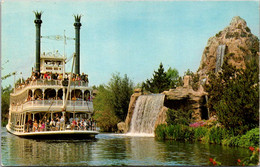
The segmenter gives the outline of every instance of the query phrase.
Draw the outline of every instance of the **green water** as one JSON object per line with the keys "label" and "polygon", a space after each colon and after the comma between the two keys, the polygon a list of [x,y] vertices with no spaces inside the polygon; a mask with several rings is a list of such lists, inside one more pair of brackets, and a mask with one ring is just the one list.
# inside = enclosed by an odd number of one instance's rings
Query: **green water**
{"label": "green water", "polygon": [[101,134],[97,135],[95,140],[68,140],[64,141],[58,140],[41,140],[23,139],[6,132],[6,128],[2,128],[1,136],[2,140],[1,147],[2,151],[1,158],[2,165],[15,166],[20,165],[24,166],[37,165],[46,166],[50,165],[61,166],[84,166],[89,165],[93,166],[97,165],[101,166],[102,165],[208,165],[208,159],[211,157],[215,157],[225,165],[237,165],[236,163],[238,158],[242,159],[244,157],[250,154],[249,149],[230,147],[226,147],[219,145],[212,145],[208,144],[167,141],[163,142],[157,141],[151,137],[133,137],[111,134]]}

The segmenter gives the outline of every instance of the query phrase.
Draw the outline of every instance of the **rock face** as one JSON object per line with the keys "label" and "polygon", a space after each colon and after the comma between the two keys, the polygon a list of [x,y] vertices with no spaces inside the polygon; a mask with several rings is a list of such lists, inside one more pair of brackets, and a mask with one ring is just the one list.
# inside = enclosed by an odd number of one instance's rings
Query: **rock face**
{"label": "rock face", "polygon": [[156,122],[155,123],[155,129],[158,125],[163,124],[167,124],[166,120],[167,116],[167,113],[166,113],[168,110],[168,108],[164,106],[163,106],[159,114]]}
{"label": "rock face", "polygon": [[141,90],[142,89],[138,88],[134,90],[134,94],[131,96],[129,105],[128,112],[125,122],[124,134],[125,133],[127,133],[129,129],[130,125],[130,124],[132,117],[136,102],[138,98],[138,97],[142,95]]}
{"label": "rock face", "polygon": [[224,45],[226,46],[224,55],[228,58],[228,62],[237,67],[238,68],[245,68],[245,61],[257,52],[259,52],[259,42],[258,38],[251,33],[251,31],[247,25],[246,21],[238,16],[235,16],[232,20],[229,26],[228,26],[223,30],[218,33],[214,36],[209,39],[205,48],[203,52],[198,72],[201,76],[205,76],[209,72],[215,70],[216,66],[216,62],[217,50],[219,45]]}
{"label": "rock face", "polygon": [[192,115],[196,120],[207,119],[209,118],[208,111],[206,105],[206,93],[203,89],[202,86],[200,86],[198,91],[194,91],[190,85],[189,85],[185,87],[178,87],[175,89],[171,89],[168,91],[164,91],[163,94],[165,94],[165,99],[164,106],[171,109],[175,109],[176,110],[181,109],[185,111],[191,110],[193,111],[193,115]]}

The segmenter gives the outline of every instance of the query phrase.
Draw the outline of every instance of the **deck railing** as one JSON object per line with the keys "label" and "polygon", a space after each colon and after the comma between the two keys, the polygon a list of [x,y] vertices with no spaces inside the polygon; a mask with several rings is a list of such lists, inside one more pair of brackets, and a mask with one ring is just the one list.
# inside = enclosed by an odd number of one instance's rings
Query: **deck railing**
{"label": "deck railing", "polygon": [[[10,108],[12,110],[20,111],[24,110],[28,108],[35,107],[62,107],[63,105],[63,100],[36,100],[32,101],[28,101],[18,106],[15,106],[11,105]],[[69,100],[68,99],[66,107],[84,107],[88,110],[92,110],[93,108],[93,102],[89,101],[77,100],[79,101]]]}
{"label": "deck railing", "polygon": [[[47,80],[37,79],[39,80],[32,81],[31,80],[29,84],[24,84],[20,86],[17,86],[15,89],[15,93],[19,93],[21,91],[25,88],[31,86],[59,86],[63,86],[62,83],[63,80]],[[88,87],[88,82],[82,81],[71,81],[71,87],[76,87],[81,86]]]}
{"label": "deck railing", "polygon": [[44,132],[49,131],[47,132],[56,131],[65,131],[69,130],[78,131],[98,131],[98,128],[96,122],[91,122],[90,124],[84,125],[74,125],[71,123],[64,124],[60,124],[60,126],[54,126],[48,125],[46,126],[45,124],[44,128],[40,127],[35,128],[35,127],[28,125],[23,126],[24,133],[25,132]]}

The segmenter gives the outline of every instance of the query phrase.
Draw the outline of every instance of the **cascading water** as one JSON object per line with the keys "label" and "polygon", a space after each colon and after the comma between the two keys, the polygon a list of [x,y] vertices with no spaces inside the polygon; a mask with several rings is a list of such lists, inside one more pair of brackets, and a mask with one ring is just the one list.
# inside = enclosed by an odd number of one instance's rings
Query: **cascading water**
{"label": "cascading water", "polygon": [[133,114],[131,121],[130,128],[128,135],[137,135],[154,136],[154,133],[155,123],[161,110],[162,109],[165,95],[159,94],[154,94],[150,95],[143,95],[139,97],[138,97]]}
{"label": "cascading water", "polygon": [[226,45],[219,45],[217,49],[216,64],[215,72],[218,72],[221,68],[223,64],[223,59],[225,52]]}

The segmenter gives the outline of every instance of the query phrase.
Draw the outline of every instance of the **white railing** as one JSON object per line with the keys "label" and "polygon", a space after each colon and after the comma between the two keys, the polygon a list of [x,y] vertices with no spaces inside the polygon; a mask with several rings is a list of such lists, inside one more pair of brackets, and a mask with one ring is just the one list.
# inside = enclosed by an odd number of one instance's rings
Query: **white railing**
{"label": "white railing", "polygon": [[[28,101],[22,104],[23,105],[15,106],[11,105],[10,108],[12,110],[16,111],[20,111],[32,108],[43,107],[48,107],[46,108],[53,107],[62,107],[63,105],[63,100],[37,100],[33,101]],[[87,111],[93,111],[93,102],[89,101],[82,101],[84,100],[78,101],[68,100],[67,103],[67,108],[70,107],[74,107],[83,109]]]}
{"label": "white railing", "polygon": [[[21,91],[25,88],[29,86],[62,86],[62,81],[64,80],[44,80],[40,79],[38,80],[32,81],[28,84],[22,85],[15,88],[15,93],[19,93]],[[81,86],[88,87],[88,82],[82,81],[71,81],[71,87],[77,87]]]}

